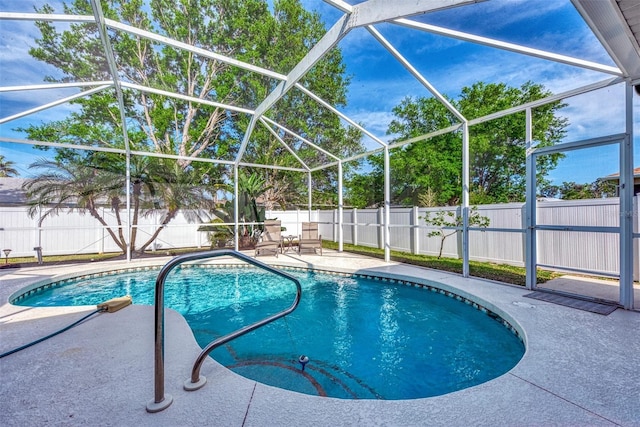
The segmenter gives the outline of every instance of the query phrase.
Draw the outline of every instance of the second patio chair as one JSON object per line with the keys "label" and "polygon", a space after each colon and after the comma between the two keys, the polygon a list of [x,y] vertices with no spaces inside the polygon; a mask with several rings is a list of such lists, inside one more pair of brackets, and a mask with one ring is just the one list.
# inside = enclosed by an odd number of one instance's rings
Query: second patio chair
{"label": "second patio chair", "polygon": [[318,222],[302,222],[302,232],[299,237],[298,248],[298,252],[300,255],[303,250],[312,250],[315,254],[317,249],[321,250],[320,251],[320,255],[322,255],[322,239],[319,233],[318,228]]}

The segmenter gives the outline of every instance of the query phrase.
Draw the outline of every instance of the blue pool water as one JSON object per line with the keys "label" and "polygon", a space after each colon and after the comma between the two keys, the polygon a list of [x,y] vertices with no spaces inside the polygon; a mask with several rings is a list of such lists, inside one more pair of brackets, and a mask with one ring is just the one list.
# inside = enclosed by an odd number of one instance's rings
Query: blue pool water
{"label": "blue pool water", "polygon": [[[270,385],[309,394],[343,398],[388,399],[409,399],[440,395],[479,384],[506,373],[520,360],[524,352],[523,342],[499,320],[470,305],[429,289],[371,279],[332,275],[312,271],[290,270],[301,282],[303,291],[300,305],[293,313],[211,352],[214,359],[241,375]],[[165,305],[181,313],[190,325],[200,346],[204,347],[218,337],[289,307],[295,296],[295,284],[278,276],[252,268],[191,268],[177,268],[169,274],[165,289]],[[94,305],[114,297],[131,295],[135,304],[153,305],[156,271],[140,271],[76,280],[18,299],[15,304],[33,306]],[[305,354],[310,360],[303,371],[297,359]]]}

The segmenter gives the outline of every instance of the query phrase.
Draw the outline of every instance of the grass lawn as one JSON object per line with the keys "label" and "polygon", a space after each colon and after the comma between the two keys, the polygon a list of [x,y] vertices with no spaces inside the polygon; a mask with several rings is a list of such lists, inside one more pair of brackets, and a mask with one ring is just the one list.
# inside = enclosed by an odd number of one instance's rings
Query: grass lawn
{"label": "grass lawn", "polygon": [[[524,286],[526,278],[526,268],[509,265],[470,261],[469,266],[471,276]],[[438,270],[462,274],[462,260],[451,258],[438,258],[434,256],[420,255],[397,251],[391,251],[391,260]],[[382,249],[344,244],[342,249],[346,252],[350,252],[378,258],[384,258],[384,250]],[[543,283],[553,278],[561,276],[561,273],[538,269],[537,272],[537,283]],[[338,243],[324,240],[323,247],[330,249],[338,249]]]}

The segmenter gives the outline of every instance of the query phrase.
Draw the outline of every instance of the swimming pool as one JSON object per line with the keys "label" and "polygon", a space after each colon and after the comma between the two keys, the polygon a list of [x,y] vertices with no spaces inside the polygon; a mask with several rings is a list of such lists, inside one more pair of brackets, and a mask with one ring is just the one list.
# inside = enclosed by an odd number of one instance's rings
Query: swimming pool
{"label": "swimming pool", "polygon": [[[345,398],[386,399],[408,399],[440,395],[485,382],[510,370],[523,356],[524,346],[514,329],[504,320],[476,304],[444,292],[435,286],[416,286],[412,283],[347,275],[334,275],[304,270],[287,270],[302,282],[303,296],[299,307],[291,314],[232,342],[210,354],[214,359],[243,376],[274,386],[309,394]],[[204,347],[213,339],[288,307],[295,292],[293,285],[269,273],[250,268],[202,268],[196,266],[189,268],[179,268],[170,273],[165,288],[165,305],[180,312],[190,325],[200,346]],[[132,273],[95,275],[52,284],[14,299],[13,304],[37,306],[66,305],[94,305],[116,296],[131,295],[135,304],[153,304],[156,271],[139,271]],[[301,354],[310,358],[303,371],[298,359]]]}

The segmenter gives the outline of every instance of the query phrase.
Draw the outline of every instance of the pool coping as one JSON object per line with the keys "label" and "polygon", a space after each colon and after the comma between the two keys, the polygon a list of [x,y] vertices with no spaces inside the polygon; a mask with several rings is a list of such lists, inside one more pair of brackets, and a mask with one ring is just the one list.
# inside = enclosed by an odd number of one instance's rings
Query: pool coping
{"label": "pool coping", "polygon": [[[505,375],[471,388],[432,398],[398,401],[348,400],[310,396],[266,386],[236,375],[212,361],[205,362],[202,373],[211,379],[202,390],[186,393],[180,386],[188,378],[192,364],[200,350],[183,318],[171,310],[166,311],[166,392],[173,395],[174,403],[161,413],[149,414],[144,409],[147,401],[153,398],[153,316],[151,307],[133,306],[112,314],[101,314],[48,342],[0,360],[1,381],[0,422],[4,425],[22,425],[26,422],[58,424],[73,419],[75,424],[90,424],[99,418],[102,425],[203,425],[215,420],[219,425],[482,425],[640,425],[640,408],[637,404],[637,386],[640,382],[640,373],[632,364],[640,350],[640,313],[619,309],[607,317],[522,297],[529,290],[407,265],[326,251],[323,256],[260,257],[261,261],[289,267],[327,268],[344,273],[355,273],[439,283],[442,288],[478,301],[518,327],[526,344],[526,352],[521,361]],[[111,268],[115,263],[49,268],[44,279],[42,269],[22,269],[2,273],[0,320],[2,324],[0,352],[15,347],[53,327],[76,318],[89,307],[22,310],[5,302],[18,288],[65,276]],[[95,387],[95,377],[108,379],[103,386]],[[143,265],[137,261],[124,267]]]}

